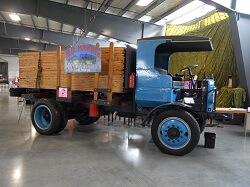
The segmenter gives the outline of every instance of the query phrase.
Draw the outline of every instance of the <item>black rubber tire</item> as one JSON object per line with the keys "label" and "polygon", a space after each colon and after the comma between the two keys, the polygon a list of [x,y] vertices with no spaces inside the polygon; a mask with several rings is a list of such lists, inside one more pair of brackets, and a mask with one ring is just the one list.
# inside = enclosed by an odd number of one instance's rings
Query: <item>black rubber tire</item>
{"label": "black rubber tire", "polygon": [[[199,141],[200,137],[200,130],[199,125],[195,118],[189,113],[187,111],[181,110],[170,110],[163,112],[156,116],[153,122],[151,129],[151,134],[155,144],[163,153],[180,156],[182,156],[191,152],[197,145]],[[191,137],[189,142],[185,147],[178,149],[172,149],[168,147],[165,146],[160,140],[157,133],[159,125],[160,125],[162,121],[169,117],[177,117],[185,121],[188,125],[190,129],[191,133]]]}
{"label": "black rubber tire", "polygon": [[81,125],[89,125],[95,122],[100,118],[98,117],[90,117],[83,113],[79,113],[75,114],[75,120]]}
{"label": "black rubber tire", "polygon": [[[32,122],[34,127],[37,131],[39,133],[42,135],[51,135],[56,134],[60,126],[61,122],[61,114],[56,101],[47,99],[39,99],[34,105],[32,109],[31,116]],[[51,126],[47,129],[41,129],[36,123],[34,116],[36,110],[40,105],[44,105],[48,107],[51,113],[52,117]]]}
{"label": "black rubber tire", "polygon": [[99,120],[100,117],[91,117],[92,119],[91,123],[93,123]]}
{"label": "black rubber tire", "polygon": [[57,105],[58,103],[58,107],[60,111],[61,115],[61,123],[59,128],[57,132],[59,133],[60,132],[65,129],[66,126],[68,121],[68,112],[65,104],[63,103],[58,102]]}

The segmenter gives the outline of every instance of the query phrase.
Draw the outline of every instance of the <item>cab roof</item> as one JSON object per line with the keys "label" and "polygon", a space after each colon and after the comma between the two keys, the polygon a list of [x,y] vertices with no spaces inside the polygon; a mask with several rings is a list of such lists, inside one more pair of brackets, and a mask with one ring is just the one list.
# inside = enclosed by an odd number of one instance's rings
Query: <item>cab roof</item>
{"label": "cab roof", "polygon": [[158,37],[155,37],[139,39],[138,42],[153,42],[165,40],[167,42],[160,44],[161,47],[157,49],[165,53],[167,51],[172,53],[177,52],[189,52],[208,51],[212,51],[213,49],[212,43],[210,38],[205,37],[191,36],[162,36]]}

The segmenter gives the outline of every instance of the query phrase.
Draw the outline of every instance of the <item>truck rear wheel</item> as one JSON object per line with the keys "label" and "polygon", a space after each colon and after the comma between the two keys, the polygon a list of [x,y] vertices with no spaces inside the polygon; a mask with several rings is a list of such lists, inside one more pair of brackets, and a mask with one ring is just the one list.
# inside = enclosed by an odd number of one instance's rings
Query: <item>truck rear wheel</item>
{"label": "truck rear wheel", "polygon": [[83,112],[81,113],[76,113],[75,118],[76,121],[81,125],[89,125],[95,122],[100,118],[98,117],[90,117],[86,114],[88,113]]}
{"label": "truck rear wheel", "polygon": [[64,103],[62,103],[58,102],[57,105],[58,103],[58,107],[60,111],[61,115],[61,123],[57,132],[61,132],[66,127],[68,120],[68,112],[66,107]]}
{"label": "truck rear wheel", "polygon": [[57,104],[56,101],[51,100],[47,99],[39,99],[34,105],[31,113],[31,117],[34,128],[38,131],[37,132],[43,135],[51,135],[57,133],[61,123],[61,114]]}
{"label": "truck rear wheel", "polygon": [[200,137],[200,128],[195,118],[189,113],[185,111],[181,110],[168,110],[168,111],[161,113],[157,116],[155,118],[152,125],[151,130],[151,134],[154,141],[157,147],[163,152],[167,154],[176,155],[181,156],[190,153],[197,145],[199,141]]}

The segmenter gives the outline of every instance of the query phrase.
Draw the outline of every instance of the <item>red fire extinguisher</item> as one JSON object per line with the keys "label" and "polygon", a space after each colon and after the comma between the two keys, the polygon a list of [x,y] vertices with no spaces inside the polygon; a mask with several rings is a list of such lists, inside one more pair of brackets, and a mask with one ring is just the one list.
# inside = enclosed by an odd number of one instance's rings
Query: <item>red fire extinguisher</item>
{"label": "red fire extinguisher", "polygon": [[135,88],[135,74],[133,73],[132,72],[129,78],[129,88]]}

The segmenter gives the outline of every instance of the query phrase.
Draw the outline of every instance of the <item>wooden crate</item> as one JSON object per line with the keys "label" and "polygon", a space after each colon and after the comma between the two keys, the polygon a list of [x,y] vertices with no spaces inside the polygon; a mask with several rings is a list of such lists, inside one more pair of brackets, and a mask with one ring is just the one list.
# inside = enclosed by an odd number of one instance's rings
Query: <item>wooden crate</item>
{"label": "wooden crate", "polygon": [[[20,88],[36,88],[36,83],[38,67],[39,56],[39,52],[28,52],[26,53],[19,53],[19,61],[20,83]],[[40,89],[56,89],[57,85],[57,51],[45,51],[41,53],[41,59],[40,57],[41,67],[42,71],[40,75]],[[116,93],[120,93],[124,92],[124,72],[125,52],[125,48],[117,47],[114,51],[114,64],[113,69],[114,73],[113,78],[113,84],[112,91]],[[72,76],[72,83],[71,88],[75,91],[94,91],[94,73],[73,73]],[[109,48],[102,48],[102,71],[99,77],[99,88],[108,88],[108,81],[109,59]],[[61,71],[60,82],[62,87],[67,87],[68,78],[69,76],[64,71],[64,51],[62,51],[61,56]]]}

